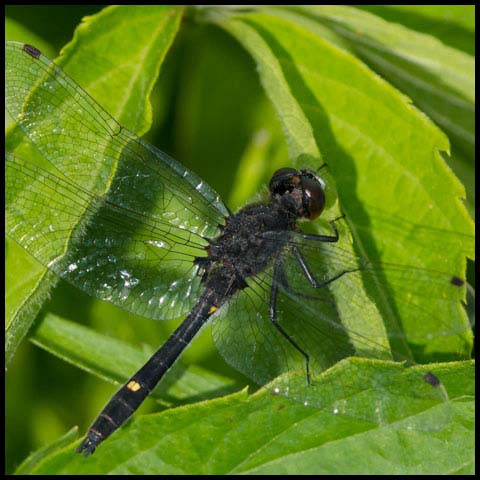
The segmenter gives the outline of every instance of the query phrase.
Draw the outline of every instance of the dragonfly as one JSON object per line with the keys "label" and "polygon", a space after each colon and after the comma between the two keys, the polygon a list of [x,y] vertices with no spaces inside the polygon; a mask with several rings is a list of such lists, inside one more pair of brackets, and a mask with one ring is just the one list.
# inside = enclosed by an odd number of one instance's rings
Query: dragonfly
{"label": "dragonfly", "polygon": [[[355,254],[345,237],[347,221],[344,215],[328,222],[329,232],[305,233],[300,220],[314,222],[325,208],[326,186],[317,169],[285,167],[273,173],[266,201],[253,203],[233,213],[206,182],[166,154],[122,126],[57,65],[31,45],[6,42],[6,109],[19,127],[49,163],[49,168],[6,152],[6,234],[59,277],[91,295],[140,316],[156,320],[186,318],[140,370],[131,377],[110,400],[94,422],[77,450],[87,456],[128,420],[206,323],[210,323],[215,346],[228,362],[261,386],[273,381],[272,392],[315,407],[315,389],[322,373],[341,359],[357,355],[392,361],[391,341],[399,341],[408,353],[408,342],[424,341],[432,335],[431,318],[458,318],[465,284],[460,275],[368,260]],[[392,288],[395,292],[395,302],[387,302],[388,314],[394,317],[409,315],[416,319],[416,330],[407,336],[399,326],[388,331],[382,323],[362,327],[362,318],[380,315],[368,292],[376,287],[382,296]],[[424,383],[432,399],[445,399],[440,380],[430,371],[418,378],[420,391]],[[463,330],[464,325],[439,322],[434,334],[447,336]],[[436,300],[427,307],[424,299]]]}

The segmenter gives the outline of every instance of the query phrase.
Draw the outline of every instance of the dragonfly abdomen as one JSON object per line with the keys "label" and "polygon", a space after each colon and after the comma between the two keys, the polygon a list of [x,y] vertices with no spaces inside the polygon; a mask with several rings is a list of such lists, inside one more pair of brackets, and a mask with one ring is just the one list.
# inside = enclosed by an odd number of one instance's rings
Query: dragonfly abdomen
{"label": "dragonfly abdomen", "polygon": [[192,340],[211,315],[218,309],[218,303],[222,295],[213,288],[206,288],[200,299],[191,312],[180,325],[140,370],[139,370],[125,383],[106,405],[90,428],[86,437],[77,449],[77,453],[82,453],[86,456],[94,452],[97,446],[107,438],[118,428],[124,424],[156,386],[163,376],[174,363],[185,348]]}

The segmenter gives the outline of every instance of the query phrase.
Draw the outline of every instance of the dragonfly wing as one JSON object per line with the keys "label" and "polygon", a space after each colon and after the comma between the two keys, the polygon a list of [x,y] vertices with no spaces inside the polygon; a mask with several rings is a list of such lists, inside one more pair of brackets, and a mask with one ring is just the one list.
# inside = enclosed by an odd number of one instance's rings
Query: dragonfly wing
{"label": "dragonfly wing", "polygon": [[[306,358],[272,323],[269,313],[271,288],[274,282],[274,270],[273,265],[257,277],[247,279],[248,287],[238,293],[216,313],[212,320],[213,339],[218,349],[227,361],[258,384],[272,382],[269,386],[273,394],[279,394],[312,407],[326,409],[331,413],[382,424],[388,424],[400,402],[405,402],[405,415],[435,405],[448,403],[448,396],[443,388],[427,383],[424,378],[427,370],[416,368],[406,370],[406,364],[392,362],[392,353],[389,342],[385,340],[385,332],[367,328],[372,312],[367,299],[354,290],[360,280],[358,271],[339,276],[332,284],[344,279],[353,311],[358,312],[363,307],[364,323],[356,323],[361,327],[356,330],[345,326],[353,323],[350,318],[345,322],[344,313],[338,305],[333,291],[328,283],[323,288],[312,288],[297,260],[292,248],[287,247],[282,254],[285,276],[280,282],[276,304],[277,320],[284,331],[308,356],[308,365],[311,381],[308,386]],[[342,270],[328,271],[323,262],[317,262],[315,272],[325,282],[337,276]],[[428,424],[427,429],[441,429],[449,420],[448,407],[446,413],[438,416],[433,427]],[[346,357],[360,356],[376,359],[369,362],[352,359],[342,362]],[[350,255],[351,266],[357,265],[358,259]],[[408,429],[419,427],[408,423],[403,426]]]}
{"label": "dragonfly wing", "polygon": [[[110,189],[114,176],[123,175],[122,183],[128,183],[129,195],[117,195],[116,200],[121,206],[143,208],[148,204],[151,214],[169,220],[174,224],[203,231],[206,236],[216,236],[218,224],[222,224],[228,212],[217,193],[197,176],[163,152],[141,140],[133,133],[124,128],[59,67],[42,54],[31,55],[22,43],[6,42],[6,109],[18,125],[55,169],[82,188],[100,196]],[[117,183],[125,193],[128,189]],[[170,206],[174,198],[176,202]]]}
{"label": "dragonfly wing", "polygon": [[[286,372],[299,372],[303,377],[302,387],[306,385],[306,365],[304,355],[291,344],[272,322],[269,313],[271,291],[273,280],[273,266],[255,277],[247,279],[248,287],[238,292],[222,307],[212,320],[212,334],[216,346],[229,363],[259,384],[264,384]],[[286,292],[285,286],[279,288],[276,305],[277,320],[283,329],[309,357],[310,368],[314,376],[334,364],[341,359],[354,354],[353,346],[340,323],[335,304],[328,289],[324,289],[314,298],[308,299]]]}
{"label": "dragonfly wing", "polygon": [[[319,282],[325,281],[344,272],[330,287],[337,299],[341,297],[346,305],[342,310],[342,323],[352,332],[364,335],[374,330],[374,326],[367,323],[363,325],[357,320],[361,317],[373,316],[373,311],[367,309],[364,297],[364,292],[381,317],[389,343],[395,352],[421,363],[434,361],[470,358],[471,327],[468,321],[463,303],[465,296],[465,285],[455,273],[421,267],[418,261],[416,265],[402,265],[386,262],[372,261],[356,256],[340,243],[324,243],[298,237],[292,239],[298,246],[307,263]],[[361,352],[361,344],[356,348]]]}
{"label": "dragonfly wing", "polygon": [[111,195],[98,196],[81,189],[76,185],[12,154],[6,154],[6,234],[22,246],[39,261],[68,282],[90,294],[119,306],[136,314],[151,318],[176,318],[189,310],[196,299],[200,286],[199,270],[193,263],[196,256],[205,255],[204,247],[207,243],[200,235],[152,218],[147,214],[124,208],[111,201]]}
{"label": "dragonfly wing", "polygon": [[197,176],[171,158],[120,125],[59,67],[35,49],[15,42],[6,42],[6,108],[19,127],[35,145],[49,163],[45,167],[8,155],[6,161],[7,183],[7,233],[42,263],[79,288],[138,314],[156,318],[173,318],[188,310],[196,298],[188,293],[198,288],[197,268],[193,264],[194,256],[206,256],[207,240],[218,235],[228,213],[218,194]]}

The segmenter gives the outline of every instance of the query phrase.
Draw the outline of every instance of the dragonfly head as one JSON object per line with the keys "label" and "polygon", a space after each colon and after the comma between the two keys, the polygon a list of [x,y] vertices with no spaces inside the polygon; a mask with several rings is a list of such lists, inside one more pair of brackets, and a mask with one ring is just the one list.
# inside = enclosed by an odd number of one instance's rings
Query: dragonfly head
{"label": "dragonfly head", "polygon": [[321,178],[314,173],[308,170],[297,170],[293,168],[281,168],[273,174],[269,185],[272,201],[279,202],[298,217],[313,220],[319,216],[323,210],[325,205],[325,184]]}

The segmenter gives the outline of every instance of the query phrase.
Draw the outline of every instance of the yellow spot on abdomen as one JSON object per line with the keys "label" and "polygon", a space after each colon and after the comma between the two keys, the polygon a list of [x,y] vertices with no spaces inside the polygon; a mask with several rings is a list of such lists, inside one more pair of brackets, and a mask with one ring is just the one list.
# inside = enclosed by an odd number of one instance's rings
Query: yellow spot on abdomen
{"label": "yellow spot on abdomen", "polygon": [[135,392],[141,389],[141,385],[137,382],[133,380],[132,380],[127,384],[127,388],[132,391]]}
{"label": "yellow spot on abdomen", "polygon": [[213,305],[213,306],[210,307],[209,314],[213,314],[217,309],[217,307]]}

